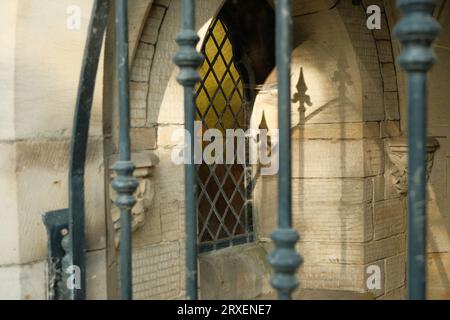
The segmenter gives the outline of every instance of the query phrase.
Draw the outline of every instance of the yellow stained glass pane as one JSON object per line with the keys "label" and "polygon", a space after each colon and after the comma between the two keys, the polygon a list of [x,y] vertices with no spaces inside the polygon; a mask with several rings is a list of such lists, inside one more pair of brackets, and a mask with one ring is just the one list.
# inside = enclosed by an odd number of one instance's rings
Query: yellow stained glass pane
{"label": "yellow stained glass pane", "polygon": [[216,75],[219,81],[220,81],[222,76],[225,74],[226,70],[226,66],[221,56],[219,54],[219,56],[215,62],[213,68],[214,72]]}
{"label": "yellow stained glass pane", "polygon": [[228,64],[230,63],[233,57],[233,49],[230,41],[228,38],[226,39],[221,51],[226,61],[224,61]]}
{"label": "yellow stained glass pane", "polygon": [[234,64],[233,63],[230,67],[230,72],[235,82],[238,82],[239,78],[240,80],[240,75]]}
{"label": "yellow stained glass pane", "polygon": [[209,72],[204,81],[204,87],[206,90],[209,96],[212,97],[217,90],[217,82],[215,79],[214,75],[210,72]]}
{"label": "yellow stained glass pane", "polygon": [[[214,37],[219,46],[220,46],[225,37],[226,32],[224,26],[220,20],[217,20],[217,23],[216,23],[212,32],[212,34]],[[213,41],[215,40],[210,39]]]}
{"label": "yellow stained glass pane", "polygon": [[[220,130],[231,129],[236,128],[236,121],[241,125],[245,125],[242,119],[243,112],[239,113],[240,108],[244,105],[242,81],[240,81],[240,75],[233,61],[233,47],[227,32],[226,26],[219,20],[213,21],[212,28],[207,33],[203,50],[205,60],[199,70],[203,87],[197,86],[197,108],[208,128],[216,128]],[[236,94],[237,90],[241,94]]]}
{"label": "yellow stained glass pane", "polygon": [[206,125],[208,129],[217,127],[218,118],[216,114],[212,108],[210,108],[208,112],[204,117]]}
{"label": "yellow stained glass pane", "polygon": [[[205,47],[204,52],[205,50],[205,56],[209,57],[213,57],[218,53],[218,49],[214,41],[208,41],[206,46]],[[207,67],[207,64],[206,65]]]}
{"label": "yellow stained glass pane", "polygon": [[229,108],[227,108],[224,112],[223,116],[221,121],[223,126],[228,129],[235,129],[235,119]]}
{"label": "yellow stained glass pane", "polygon": [[213,101],[213,105],[215,109],[219,115],[222,114],[222,113],[227,106],[227,101],[224,95],[221,90],[218,90],[218,92],[216,92],[216,95]]}
{"label": "yellow stained glass pane", "polygon": [[231,108],[235,114],[237,114],[239,110],[242,106],[242,102],[237,90],[233,93],[233,94],[231,98],[230,103]]}
{"label": "yellow stained glass pane", "polygon": [[[199,112],[202,116],[204,115],[209,104],[209,99],[206,94],[203,88],[197,93],[196,102],[197,108]],[[200,120],[199,117],[200,117],[197,112],[196,120]]]}

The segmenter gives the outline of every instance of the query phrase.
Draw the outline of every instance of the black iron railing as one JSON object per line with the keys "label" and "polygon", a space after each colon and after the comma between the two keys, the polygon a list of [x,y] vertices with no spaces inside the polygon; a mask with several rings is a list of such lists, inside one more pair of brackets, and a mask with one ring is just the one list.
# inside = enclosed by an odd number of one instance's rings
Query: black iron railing
{"label": "black iron railing", "polygon": [[116,206],[120,208],[120,280],[121,298],[125,300],[132,300],[132,257],[131,234],[131,210],[136,202],[134,194],[139,182],[133,177],[133,173],[135,166],[131,160],[130,133],[129,83],[129,57],[128,34],[128,0],[116,0],[116,64],[118,80],[119,96],[119,160],[115,163],[113,169],[117,172],[117,177],[112,181],[112,186],[117,193],[117,197],[115,201]]}
{"label": "black iron railing", "polygon": [[89,28],[87,41],[84,53],[76,104],[72,136],[69,181],[69,242],[68,247],[70,251],[65,253],[70,257],[70,264],[79,268],[81,277],[80,282],[81,286],[68,291],[69,298],[77,300],[86,298],[86,282],[85,225],[84,176],[91,110],[98,66],[103,39],[106,27],[110,3],[110,0],[98,0],[94,2],[93,11]]}
{"label": "black iron railing", "polygon": [[299,236],[296,230],[292,228],[291,163],[291,75],[292,29],[292,0],[278,0],[276,3],[276,64],[278,81],[278,115],[279,137],[279,161],[278,184],[278,228],[273,232],[272,237],[276,247],[274,251],[269,255],[268,259],[274,270],[274,273],[271,281],[272,285],[278,292],[279,299],[292,299],[292,293],[298,286],[298,282],[296,278],[296,272],[302,261],[301,257],[295,250],[295,244],[299,240]]}
{"label": "black iron railing", "polygon": [[[425,299],[426,279],[426,147],[427,73],[435,60],[431,47],[440,27],[432,16],[437,0],[399,0],[398,4],[405,16],[395,29],[396,36],[405,44],[398,63],[408,72],[408,97],[409,171],[408,214],[408,285],[410,299]],[[79,288],[68,288],[61,282],[67,278],[54,277],[55,299],[85,299],[86,295],[84,172],[87,146],[90,115],[97,69],[111,0],[95,0],[84,54],[74,118],[69,179],[69,209],[49,213],[45,220],[49,233],[49,256],[52,268],[65,268],[69,265],[79,267],[81,279]],[[302,261],[301,257],[294,249],[299,236],[292,227],[291,208],[291,97],[290,69],[292,45],[292,0],[277,0],[276,5],[276,50],[278,77],[279,138],[278,227],[272,235],[276,248],[267,258],[274,269],[272,284],[277,291],[280,299],[290,299],[298,284],[295,274]],[[127,0],[115,0],[116,10],[116,47],[119,96],[119,119],[120,123],[119,160],[114,167],[118,177],[112,183],[118,194],[115,204],[121,209],[120,271],[122,299],[132,299],[131,222],[130,211],[135,202],[133,195],[137,185],[133,175],[134,166],[130,159],[129,110],[128,43]],[[175,39],[181,48],[174,59],[180,70],[178,80],[184,87],[185,128],[191,135],[186,144],[194,146],[195,98],[195,87],[200,78],[197,70],[203,60],[196,48],[198,40],[195,23],[195,0],[180,0],[182,4],[182,30]],[[197,174],[193,152],[186,154],[185,175],[186,290],[188,299],[198,299],[197,242]]]}
{"label": "black iron railing", "polygon": [[[195,0],[181,0],[182,6],[182,30],[177,36],[176,40],[180,47],[180,50],[175,57],[176,64],[180,67],[180,73],[178,79],[179,83],[184,86],[184,119],[185,129],[189,134],[185,141],[186,145],[194,146],[195,133],[194,129],[196,113],[195,100],[195,86],[200,80],[200,76],[197,69],[200,67],[203,57],[197,52],[196,48],[199,38],[196,31],[195,22]],[[197,256],[198,252],[197,243],[197,194],[198,190],[197,179],[197,173],[194,155],[194,150],[190,152],[185,152],[185,226],[186,250],[186,289],[187,299],[194,300],[198,298],[198,283]]]}
{"label": "black iron railing", "polygon": [[426,191],[427,145],[427,73],[435,62],[435,58],[431,46],[439,31],[439,24],[431,17],[438,1],[432,0],[399,0],[398,5],[404,13],[404,17],[395,28],[394,33],[404,46],[404,48],[397,62],[408,72],[408,198],[407,202],[408,218],[408,264],[407,269],[408,275],[407,279],[409,300],[426,299],[426,216],[427,195]]}

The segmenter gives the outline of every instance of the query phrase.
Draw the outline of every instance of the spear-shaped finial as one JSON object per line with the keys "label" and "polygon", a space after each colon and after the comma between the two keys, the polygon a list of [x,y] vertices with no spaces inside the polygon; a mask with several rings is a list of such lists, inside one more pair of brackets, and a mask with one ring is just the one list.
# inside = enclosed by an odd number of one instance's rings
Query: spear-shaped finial
{"label": "spear-shaped finial", "polygon": [[300,70],[300,74],[298,82],[296,86],[297,91],[294,95],[292,100],[293,104],[299,102],[299,106],[298,110],[300,115],[300,124],[303,124],[305,121],[305,117],[306,109],[305,104],[308,106],[312,106],[311,98],[310,96],[306,94],[308,88],[305,81],[303,71],[303,67],[301,67]]}

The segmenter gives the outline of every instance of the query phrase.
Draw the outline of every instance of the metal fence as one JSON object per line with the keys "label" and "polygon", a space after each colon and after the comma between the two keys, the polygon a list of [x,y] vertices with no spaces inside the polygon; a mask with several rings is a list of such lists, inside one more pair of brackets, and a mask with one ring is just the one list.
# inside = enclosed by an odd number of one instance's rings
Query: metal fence
{"label": "metal fence", "polygon": [[[69,180],[69,209],[48,213],[44,218],[49,234],[49,253],[50,267],[55,275],[52,279],[53,299],[85,299],[86,295],[84,174],[91,106],[100,53],[110,7],[115,2],[116,46],[119,103],[119,160],[114,166],[117,176],[111,184],[118,194],[115,204],[120,208],[120,282],[122,299],[132,299],[131,219],[130,212],[135,200],[133,196],[137,183],[133,176],[134,165],[130,160],[130,139],[127,0],[95,0],[83,61],[75,112],[72,141]],[[431,45],[438,33],[439,26],[432,16],[437,0],[398,0],[398,5],[405,15],[395,28],[394,34],[405,46],[397,62],[408,72],[408,125],[409,147],[408,226],[408,294],[410,299],[426,299],[426,147],[427,73],[435,60]],[[278,210],[278,226],[271,236],[276,248],[267,258],[274,270],[271,283],[278,293],[279,299],[290,299],[299,283],[295,274],[303,259],[294,249],[300,235],[292,228],[291,199],[291,89],[290,77],[292,42],[292,0],[276,0],[276,62],[278,82],[279,137]],[[178,81],[184,88],[185,129],[190,133],[191,145],[194,145],[194,123],[196,119],[196,86],[201,79],[197,71],[203,60],[202,55],[195,49],[199,39],[195,27],[195,0],[177,0],[182,2],[182,29],[175,39],[181,48],[174,59],[180,70]],[[198,192],[197,169],[192,151],[189,164],[185,164],[185,177],[186,299],[198,299],[198,260],[197,200]],[[59,271],[69,266],[78,266],[81,273],[81,288],[69,289],[63,285],[65,274]]]}

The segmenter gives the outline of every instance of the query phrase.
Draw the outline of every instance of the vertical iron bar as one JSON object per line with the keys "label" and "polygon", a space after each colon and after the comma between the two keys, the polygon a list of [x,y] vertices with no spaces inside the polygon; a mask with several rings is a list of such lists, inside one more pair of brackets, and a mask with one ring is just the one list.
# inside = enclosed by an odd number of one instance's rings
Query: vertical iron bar
{"label": "vertical iron bar", "polygon": [[70,155],[69,184],[69,237],[68,252],[66,252],[68,264],[79,268],[80,274],[80,281],[81,287],[71,290],[66,287],[67,293],[64,298],[76,300],[82,300],[86,298],[85,241],[85,226],[84,177],[91,110],[98,66],[109,9],[109,0],[96,0],[93,5],[91,17],[85,49],[84,50],[83,61],[78,88],[76,104],[73,123],[72,136]]}
{"label": "vertical iron bar", "polygon": [[279,143],[279,159],[278,188],[278,228],[273,232],[272,237],[276,247],[274,251],[269,254],[268,258],[269,262],[275,270],[271,280],[271,284],[278,292],[278,296],[280,300],[288,300],[292,298],[292,293],[298,286],[298,281],[295,274],[302,261],[301,257],[295,250],[295,244],[299,240],[299,236],[296,230],[292,229],[291,206],[291,80],[292,26],[292,0],[277,0],[276,5],[276,57],[278,84],[278,107]]}
{"label": "vertical iron bar", "polygon": [[116,36],[117,66],[119,97],[119,160],[113,165],[117,175],[112,184],[117,193],[117,197],[115,203],[120,209],[120,276],[121,298],[125,300],[132,300],[132,257],[131,234],[131,210],[135,203],[134,193],[138,185],[137,180],[133,177],[133,173],[135,166],[131,160],[130,145],[130,131],[129,88],[128,29],[128,0],[116,0]]}
{"label": "vertical iron bar", "polygon": [[194,300],[198,299],[197,287],[198,283],[197,260],[197,208],[196,204],[197,200],[197,193],[196,168],[194,160],[194,147],[195,133],[194,129],[195,115],[195,86],[200,80],[198,69],[202,61],[202,55],[195,50],[199,39],[195,30],[195,0],[181,0],[182,8],[182,31],[177,35],[176,40],[180,48],[174,59],[175,63],[180,67],[180,73],[178,77],[178,82],[184,86],[184,112],[185,132],[188,133],[184,140],[186,145],[185,152],[185,216],[186,250],[186,289],[187,299]]}
{"label": "vertical iron bar", "polygon": [[435,62],[435,58],[431,46],[439,31],[439,24],[433,19],[432,14],[437,3],[437,0],[398,0],[398,6],[404,13],[403,19],[399,22],[394,31],[395,35],[402,43],[404,47],[398,61],[399,65],[408,72],[408,197],[408,297],[412,300],[422,300],[426,298],[426,194],[426,159],[427,137],[427,73]]}

